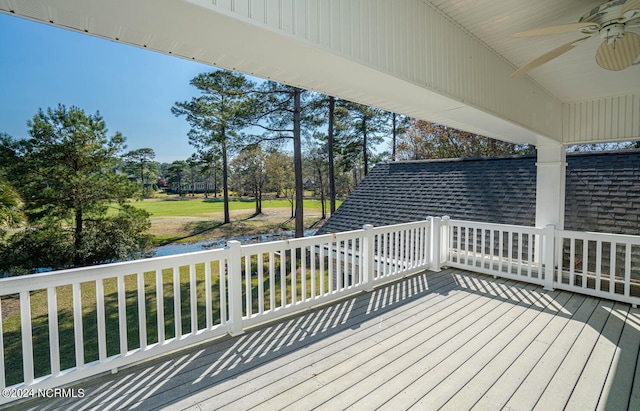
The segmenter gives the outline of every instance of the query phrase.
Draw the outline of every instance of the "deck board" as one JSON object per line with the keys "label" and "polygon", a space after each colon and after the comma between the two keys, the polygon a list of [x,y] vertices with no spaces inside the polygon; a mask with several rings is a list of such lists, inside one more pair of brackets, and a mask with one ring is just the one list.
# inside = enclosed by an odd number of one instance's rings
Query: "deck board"
{"label": "deck board", "polygon": [[[534,409],[543,410],[547,410],[554,406],[559,406],[560,404],[564,407],[568,400],[585,368],[598,339],[605,325],[609,315],[608,310],[612,308],[614,303],[609,301],[605,301],[601,303],[605,310],[597,309],[582,328],[574,343],[569,349],[560,366],[554,375],[550,380],[547,387],[542,394],[535,405]],[[596,376],[590,376],[591,379]]]}
{"label": "deck board", "polygon": [[448,268],[439,273],[425,272],[329,306],[321,307],[298,316],[251,330],[238,337],[225,337],[161,359],[80,383],[86,394],[82,399],[39,400],[18,404],[18,408],[79,410],[84,409],[292,409],[479,409],[640,409],[640,311],[627,305],[561,291],[545,291],[540,287]]}
{"label": "deck board", "polygon": [[[571,293],[559,293],[553,300],[542,297],[540,301],[546,301],[546,305],[542,311],[537,312],[529,310],[530,315],[519,317],[515,330],[506,329],[498,335],[475,356],[469,360],[452,375],[447,379],[457,381],[451,386],[440,390],[436,393],[440,398],[439,403],[446,409],[458,410],[471,408],[507,370],[530,346],[543,331],[549,328],[556,317],[554,312],[549,306],[552,300],[563,306],[571,297]],[[418,405],[434,404],[428,395],[419,400]],[[454,393],[454,385],[456,389]]]}
{"label": "deck board", "polygon": [[600,397],[604,388],[607,378],[607,374],[597,371],[602,370],[611,370],[613,358],[614,359],[630,306],[627,304],[616,304],[610,313],[601,334],[598,336],[597,341],[573,390],[567,404],[567,409],[584,409],[588,406],[599,403]]}

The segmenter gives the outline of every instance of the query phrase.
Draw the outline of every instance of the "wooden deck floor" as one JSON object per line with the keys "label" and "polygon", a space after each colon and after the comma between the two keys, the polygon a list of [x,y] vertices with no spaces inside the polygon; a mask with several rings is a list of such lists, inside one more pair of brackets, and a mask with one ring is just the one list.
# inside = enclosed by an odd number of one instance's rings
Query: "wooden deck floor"
{"label": "wooden deck floor", "polygon": [[85,391],[85,398],[49,400],[20,404],[20,408],[47,409],[180,409],[203,410],[287,409],[294,410],[320,409],[335,410],[349,408],[359,410],[379,409],[522,410],[591,409],[640,410],[640,311],[627,305],[565,292],[546,292],[540,287],[449,269],[438,273],[426,272],[359,296],[287,320],[254,330],[236,338],[227,338],[154,362],[80,384]]}

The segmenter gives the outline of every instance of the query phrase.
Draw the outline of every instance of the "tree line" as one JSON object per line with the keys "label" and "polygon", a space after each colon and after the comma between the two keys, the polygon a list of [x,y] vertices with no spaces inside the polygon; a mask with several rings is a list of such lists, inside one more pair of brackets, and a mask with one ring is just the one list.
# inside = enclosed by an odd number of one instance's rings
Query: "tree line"
{"label": "tree line", "polygon": [[149,214],[128,204],[129,200],[149,193],[155,185],[169,184],[180,192],[195,191],[197,181],[203,185],[205,195],[221,193],[224,203],[224,223],[231,222],[229,210],[230,190],[255,198],[257,214],[262,211],[262,196],[267,192],[289,199],[297,237],[304,235],[302,199],[306,190],[311,190],[323,205],[323,218],[335,211],[336,198],[348,195],[367,174],[374,162],[412,159],[496,155],[526,152],[532,148],[500,142],[349,101],[269,81],[257,83],[243,75],[223,70],[197,75],[190,83],[198,93],[188,101],[178,101],[170,108],[171,114],[185,119],[190,126],[187,137],[195,152],[189,158],[168,164],[156,162],[153,147],[126,151],[125,138],[119,132],[108,136],[105,121],[99,113],[92,115],[77,107],[59,106],[38,111],[28,123],[29,138],[20,139],[0,134],[0,272],[22,273],[45,267],[59,269],[141,257],[149,253],[152,239],[145,233],[150,226]]}

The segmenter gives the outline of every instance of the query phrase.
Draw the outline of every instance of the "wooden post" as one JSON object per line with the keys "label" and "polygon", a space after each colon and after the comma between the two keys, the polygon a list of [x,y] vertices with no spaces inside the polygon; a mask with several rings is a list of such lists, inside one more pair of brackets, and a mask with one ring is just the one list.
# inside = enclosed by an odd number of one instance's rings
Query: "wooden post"
{"label": "wooden post", "polygon": [[244,333],[242,317],[242,289],[241,242],[233,240],[228,242],[228,247],[230,251],[229,264],[229,307],[230,311],[229,316],[231,323],[229,333],[232,336],[240,335]]}

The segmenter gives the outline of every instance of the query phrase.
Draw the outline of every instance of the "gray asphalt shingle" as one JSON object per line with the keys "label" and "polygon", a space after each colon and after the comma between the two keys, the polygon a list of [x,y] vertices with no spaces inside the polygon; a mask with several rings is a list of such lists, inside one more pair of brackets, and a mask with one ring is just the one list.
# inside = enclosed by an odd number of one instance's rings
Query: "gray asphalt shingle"
{"label": "gray asphalt shingle", "polygon": [[[380,164],[375,167],[320,230],[319,234],[357,229],[366,224],[378,226],[419,220],[429,216],[448,216],[459,219],[531,226],[535,225],[536,179],[536,155],[504,157],[400,162]],[[614,152],[569,153],[567,158],[565,229],[640,235],[640,149]]]}

